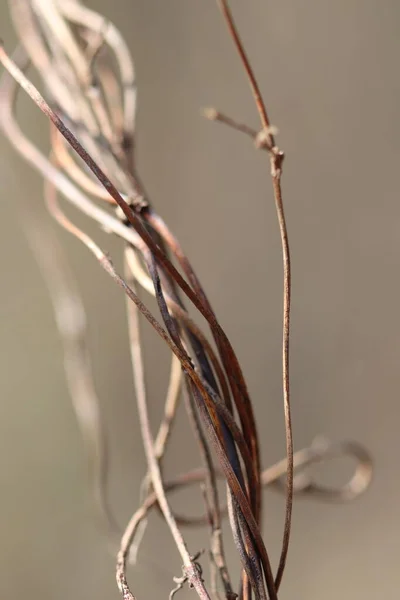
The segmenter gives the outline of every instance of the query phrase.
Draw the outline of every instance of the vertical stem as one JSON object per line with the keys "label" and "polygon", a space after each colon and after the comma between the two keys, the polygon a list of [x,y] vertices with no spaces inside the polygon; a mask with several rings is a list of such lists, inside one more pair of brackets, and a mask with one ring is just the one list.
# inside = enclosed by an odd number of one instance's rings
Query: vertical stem
{"label": "vertical stem", "polygon": [[281,190],[281,178],[283,154],[277,153],[271,156],[271,173],[277,214],[281,238],[284,276],[283,293],[283,329],[282,352],[282,371],[286,440],[287,463],[286,496],[286,509],[282,549],[277,573],[275,581],[276,588],[279,589],[285,567],[290,539],[293,498],[293,478],[294,474],[293,459],[293,441],[291,415],[290,398],[289,355],[290,329],[291,289],[291,265],[289,243]]}

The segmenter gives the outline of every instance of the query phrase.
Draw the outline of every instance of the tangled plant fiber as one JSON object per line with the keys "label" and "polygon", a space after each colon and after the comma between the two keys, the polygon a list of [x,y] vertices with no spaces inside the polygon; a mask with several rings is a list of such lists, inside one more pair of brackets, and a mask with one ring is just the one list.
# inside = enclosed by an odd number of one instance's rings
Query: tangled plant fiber
{"label": "tangled plant fiber", "polygon": [[[89,9],[79,0],[9,0],[10,11],[20,43],[12,58],[0,47],[0,60],[4,67],[0,93],[1,127],[13,146],[44,178],[44,199],[50,215],[92,253],[98,262],[126,295],[128,327],[138,413],[147,463],[147,473],[141,488],[141,504],[123,532],[116,567],[117,583],[124,600],[134,599],[127,580],[126,565],[130,553],[136,556],[149,510],[159,507],[181,557],[184,569],[170,594],[170,598],[187,582],[203,600],[212,597],[276,600],[285,569],[290,537],[293,497],[295,493],[335,500],[352,500],[369,486],[372,468],[368,453],[356,443],[332,444],[321,440],[295,453],[293,449],[289,377],[289,350],[291,287],[290,253],[281,187],[283,152],[278,148],[264,100],[226,0],[217,2],[248,80],[261,125],[257,131],[211,108],[204,115],[249,136],[268,161],[282,245],[284,285],[283,298],[282,382],[287,457],[265,471],[261,470],[259,437],[253,407],[239,361],[184,250],[161,216],[156,213],[136,170],[134,148],[136,99],[137,95],[134,67],[128,48],[117,28],[101,15]],[[107,499],[107,452],[86,340],[86,317],[75,280],[56,235],[38,218],[33,208],[28,206],[30,223],[25,229],[48,286],[64,346],[65,366],[69,390],[88,451],[94,495],[112,536],[116,527]],[[171,366],[163,418],[156,436],[151,432],[140,326],[143,317],[171,350]],[[181,395],[204,466],[166,481],[163,463]],[[279,563],[275,573],[261,533],[262,486],[275,485],[285,492],[286,509]],[[15,110],[17,94],[22,87],[49,119],[51,152],[47,158],[20,130]],[[118,273],[109,257],[90,236],[66,217],[59,195],[121,242],[124,254],[124,274]],[[358,463],[353,478],[339,490],[319,486],[306,472],[307,467],[343,454],[355,457]],[[204,499],[205,513],[200,517],[174,514],[169,503],[170,491],[195,484]],[[184,526],[208,526],[210,543],[210,583],[206,583],[198,552],[190,553],[182,533]],[[226,513],[242,567],[239,586],[232,581],[226,558],[221,522]],[[159,315],[153,315],[138,295],[140,289],[156,297]],[[24,73],[32,66],[42,78],[42,96]],[[226,503],[222,506],[217,485],[219,477],[226,481]],[[198,311],[207,327],[203,330],[196,324],[190,313]]]}

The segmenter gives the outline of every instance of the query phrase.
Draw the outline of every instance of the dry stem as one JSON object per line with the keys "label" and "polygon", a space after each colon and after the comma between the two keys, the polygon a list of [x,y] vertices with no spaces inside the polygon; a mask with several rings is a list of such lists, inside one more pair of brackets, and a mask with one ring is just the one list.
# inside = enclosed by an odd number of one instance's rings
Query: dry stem
{"label": "dry stem", "polygon": [[[247,600],[254,594],[257,600],[275,600],[284,573],[290,538],[293,493],[346,501],[364,492],[371,479],[371,460],[356,444],[313,446],[294,454],[290,408],[289,351],[291,288],[290,256],[281,185],[283,154],[277,147],[260,86],[253,71],[226,0],[217,0],[248,79],[262,127],[260,132],[211,109],[205,115],[250,136],[258,148],[268,152],[283,254],[283,323],[282,372],[287,458],[265,472],[261,470],[259,439],[253,407],[239,361],[184,250],[163,219],[155,211],[139,179],[133,155],[136,97],[135,73],[129,51],[117,28],[102,16],[86,8],[79,0],[9,0],[15,27],[25,50],[19,49],[12,60],[1,46],[0,59],[7,71],[3,74],[0,93],[1,126],[14,147],[44,177],[46,204],[53,218],[87,247],[126,296],[129,334],[135,392],[148,471],[142,485],[142,505],[132,518],[122,538],[117,561],[117,583],[125,600],[134,599],[127,582],[126,563],[131,550],[137,553],[149,509],[156,505],[161,510],[182,559],[184,571],[170,597],[187,582],[204,599],[210,598],[197,554],[190,554],[181,531],[182,525],[210,525],[212,597],[218,596],[218,576],[228,600],[236,597],[226,561],[220,520],[228,513],[233,539],[243,565],[239,594]],[[78,418],[98,472],[96,495],[105,506],[104,455],[96,395],[83,339],[84,330],[77,328],[74,336],[59,322],[65,342],[66,368]],[[169,348],[172,356],[170,382],[165,397],[164,414],[155,439],[151,431],[139,319],[144,317]],[[163,462],[177,412],[181,386],[184,390],[186,410],[205,468],[192,471],[169,482],[164,479]],[[279,565],[275,577],[261,533],[262,484],[286,488],[286,513]],[[45,157],[23,134],[14,115],[18,83],[50,120],[51,158]],[[120,238],[124,245],[125,273],[119,276],[106,252],[65,215],[58,200],[58,193],[102,228]],[[341,489],[324,489],[303,472],[304,468],[342,453],[353,455],[359,461],[353,479]],[[206,514],[198,516],[173,514],[168,497],[170,491],[195,483],[202,486]],[[73,294],[58,277],[56,264],[44,262],[49,287],[53,292],[55,311]],[[42,76],[45,95],[40,94],[23,72],[31,62]],[[139,297],[139,288],[156,297],[159,315],[153,315]],[[193,318],[184,303],[188,300],[190,310],[196,309],[208,324],[212,342]],[[216,480],[223,477],[227,485],[227,505],[221,507]],[[113,56],[117,68],[112,68],[104,57]],[[68,322],[70,327],[77,323],[77,315]],[[183,274],[173,265],[176,260]],[[43,262],[43,250],[37,256]]]}

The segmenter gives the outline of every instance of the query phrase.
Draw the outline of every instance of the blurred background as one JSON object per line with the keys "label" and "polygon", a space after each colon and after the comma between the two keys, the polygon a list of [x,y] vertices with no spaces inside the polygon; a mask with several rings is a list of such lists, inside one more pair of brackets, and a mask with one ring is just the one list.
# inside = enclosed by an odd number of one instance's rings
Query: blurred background
{"label": "blurred background", "polygon": [[[347,505],[330,505],[300,498],[295,505],[291,548],[280,599],[397,598],[400,543],[398,454],[400,330],[399,307],[400,207],[398,200],[398,159],[400,87],[398,75],[400,4],[396,1],[339,0],[335,2],[236,0],[231,5],[265,95],[272,122],[279,128],[278,145],[286,151],[283,185],[293,260],[292,395],[295,444],[298,449],[322,432],[333,440],[353,439],[365,445],[375,458],[375,479],[367,495]],[[211,105],[256,128],[257,117],[244,76],[214,1],[184,0],[133,2],[129,0],[92,0],[88,4],[113,20],[129,42],[135,61],[139,86],[137,157],[140,172],[155,206],[181,240],[241,360],[255,405],[265,467],[284,455],[284,430],[281,385],[281,320],[282,272],[280,243],[266,154],[256,152],[248,138],[201,118],[200,108]],[[83,447],[65,384],[60,343],[45,285],[22,231],[18,206],[20,198],[42,212],[42,181],[0,137],[1,218],[0,237],[1,300],[0,421],[0,597],[5,599],[66,600],[119,598],[114,577],[115,547],[110,547],[94,520]],[[138,504],[139,482],[146,472],[134,401],[122,294],[77,241],[55,228],[69,255],[86,303],[95,376],[111,448],[110,497],[122,528]],[[180,575],[181,561],[160,518],[153,514],[137,567],[129,571],[132,588],[138,599],[164,597],[173,586],[172,575]],[[158,416],[168,369],[167,353],[150,330],[146,335],[148,360],[153,367],[149,380],[151,408]],[[283,530],[283,496],[266,491],[264,533],[275,564]],[[172,445],[165,467],[170,474],[200,464],[189,430],[184,428]],[[45,149],[48,145],[46,122],[26,99],[21,113],[26,132]],[[5,0],[0,5],[1,34],[10,50],[15,42]],[[100,233],[96,236],[119,264],[122,245]],[[337,465],[323,477],[330,482],[350,474],[350,466]],[[183,493],[173,504],[188,511],[202,508]],[[186,536],[194,553],[204,542],[200,533],[193,531]]]}

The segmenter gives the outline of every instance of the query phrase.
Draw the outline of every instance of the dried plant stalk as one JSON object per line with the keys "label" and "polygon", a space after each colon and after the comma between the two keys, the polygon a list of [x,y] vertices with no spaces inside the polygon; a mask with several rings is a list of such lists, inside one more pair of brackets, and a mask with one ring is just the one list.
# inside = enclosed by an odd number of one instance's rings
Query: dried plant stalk
{"label": "dried plant stalk", "polygon": [[[369,486],[372,470],[370,456],[356,444],[317,443],[294,454],[290,408],[289,351],[291,288],[290,256],[281,185],[283,154],[277,146],[261,92],[226,0],[217,1],[248,79],[262,127],[259,132],[211,108],[205,115],[250,136],[258,149],[268,152],[273,191],[281,237],[284,275],[283,312],[282,374],[287,458],[263,472],[261,468],[259,441],[252,404],[240,364],[194,270],[175,236],[155,211],[139,179],[134,160],[136,89],[134,69],[129,51],[117,28],[101,15],[85,7],[79,0],[9,0],[10,10],[21,44],[12,60],[1,46],[0,60],[5,68],[0,89],[1,124],[4,132],[19,153],[39,172],[45,181],[45,200],[50,216],[85,245],[126,296],[129,335],[137,405],[147,463],[147,473],[141,488],[141,505],[123,533],[117,560],[117,584],[125,600],[134,598],[127,581],[126,564],[131,550],[136,557],[149,510],[156,505],[161,511],[183,561],[183,576],[176,579],[170,598],[187,582],[204,599],[211,597],[199,561],[199,552],[190,553],[181,530],[183,526],[209,525],[210,537],[212,598],[222,594],[229,600],[237,597],[276,600],[285,568],[290,538],[293,495],[299,493],[335,500],[352,500]],[[106,500],[104,439],[84,337],[83,311],[60,250],[48,259],[48,247],[58,247],[58,241],[44,235],[38,244],[41,223],[29,220],[27,232],[47,280],[65,347],[66,369],[76,414],[95,467],[95,494],[113,533],[116,528]],[[140,327],[143,316],[169,347],[172,357],[169,386],[165,396],[164,414],[156,438],[151,432]],[[185,397],[185,406],[204,466],[168,481],[163,474],[163,460],[170,440],[181,392]],[[261,534],[262,486],[273,484],[286,491],[286,513],[280,560],[275,575]],[[25,136],[18,125],[14,107],[20,85],[50,120],[51,155],[47,158]],[[124,276],[117,273],[107,253],[64,214],[58,194],[122,242],[125,260]],[[303,472],[295,476],[295,471],[345,453],[358,459],[354,477],[341,489],[324,489]],[[174,489],[195,484],[202,488],[206,513],[200,517],[174,514],[167,495]],[[243,566],[237,592],[226,562],[221,520],[228,513],[233,539]],[[23,72],[32,64],[42,77],[43,96],[32,84]],[[156,297],[159,315],[153,315],[139,297],[139,289]],[[211,338],[195,323],[190,313],[195,309],[206,321]],[[226,506],[221,505],[216,479],[223,477],[226,482]]]}

